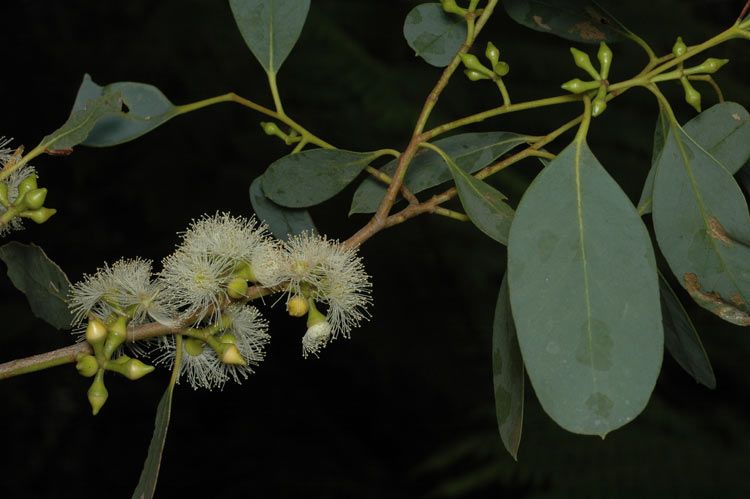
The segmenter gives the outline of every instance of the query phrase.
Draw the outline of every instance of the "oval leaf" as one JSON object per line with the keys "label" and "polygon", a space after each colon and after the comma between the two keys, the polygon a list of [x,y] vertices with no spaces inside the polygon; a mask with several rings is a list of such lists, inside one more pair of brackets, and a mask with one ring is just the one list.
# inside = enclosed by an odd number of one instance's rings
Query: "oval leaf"
{"label": "oval leaf", "polygon": [[553,34],[566,39],[586,43],[612,42],[619,41],[627,37],[630,32],[616,19],[595,1],[587,0],[504,0],[502,3],[510,17],[518,23],[535,30]]}
{"label": "oval leaf", "polygon": [[654,387],[662,362],[663,338],[656,264],[648,232],[629,199],[592,154],[584,140],[577,139],[544,169],[532,183],[521,200],[510,231],[508,274],[512,309],[524,363],[536,393],[545,411],[562,427],[575,433],[604,435],[630,421],[643,410]]}
{"label": "oval leaf", "polygon": [[262,176],[258,176],[252,183],[250,187],[250,199],[254,210],[259,219],[267,224],[272,234],[278,239],[285,240],[291,235],[295,235],[305,231],[313,233],[317,232],[313,221],[308,211],[303,209],[294,209],[283,207],[268,199],[262,189]]}
{"label": "oval leaf", "polygon": [[99,147],[105,147],[117,145],[130,141],[147,133],[179,114],[179,110],[170,102],[158,88],[148,84],[132,82],[118,82],[103,87],[97,84],[86,74],[78,92],[73,108],[73,112],[81,109],[89,99],[111,94],[119,94],[127,110],[123,111],[118,108],[115,112],[99,119],[82,144],[86,146]]}
{"label": "oval leaf", "polygon": [[[704,149],[721,163],[731,174],[735,174],[750,158],[750,115],[746,109],[734,102],[723,102],[715,105],[699,114],[683,126],[685,132],[689,135]],[[652,167],[647,177],[638,207],[639,212],[643,214],[651,212],[652,197],[655,168],[665,141],[671,127],[667,116],[660,110],[660,116],[658,121],[654,139],[654,152],[652,156]]]}
{"label": "oval leaf", "polygon": [[410,11],[405,20],[403,30],[404,36],[409,46],[414,50],[416,55],[422,58],[428,63],[437,67],[445,67],[450,63],[466,40],[467,30],[465,21],[459,16],[447,14],[439,3],[425,3],[417,6]]}
{"label": "oval leaf", "polygon": [[40,146],[49,152],[64,151],[69,150],[85,141],[98,122],[107,116],[120,112],[122,103],[121,95],[117,92],[112,92],[87,99],[79,103],[73,110],[67,121],[58,129],[43,138]]}
{"label": "oval leaf", "polygon": [[[178,379],[181,365],[181,355],[177,355],[169,383],[157,407],[154,430],[149,446],[146,459],[137,485],[131,499],[153,499],[158,479],[170,418],[174,387]],[[178,351],[182,349],[182,341],[179,336],[176,338]]]}
{"label": "oval leaf", "polygon": [[35,316],[47,322],[58,329],[64,329],[70,327],[72,323],[72,316],[68,307],[67,299],[70,283],[67,277],[60,267],[50,260],[41,248],[33,244],[29,245],[16,242],[10,242],[0,248],[0,257],[7,266],[7,273],[14,286],[25,294]]}
{"label": "oval leaf", "polygon": [[310,0],[229,0],[230,6],[236,23],[244,40],[257,59],[268,73],[276,73],[290,53],[301,33],[310,7]]}
{"label": "oval leaf", "polygon": [[503,278],[496,305],[493,326],[492,356],[495,403],[497,422],[502,441],[507,451],[517,460],[517,456],[522,433],[524,402],[524,368],[511,312],[507,280],[507,275]]}
{"label": "oval leaf", "polygon": [[679,365],[698,382],[711,389],[716,388],[716,379],[710,361],[697,332],[690,318],[673,290],[663,275],[659,272],[660,295],[666,348]]}
{"label": "oval leaf", "polygon": [[745,198],[731,173],[678,125],[673,124],[656,168],[653,196],[653,220],[657,241],[673,273],[698,304],[726,320],[737,325],[750,325],[747,303],[750,297],[750,216]]}
{"label": "oval leaf", "polygon": [[472,222],[484,233],[502,244],[507,244],[508,234],[513,216],[513,209],[503,201],[508,198],[486,183],[466,173],[452,161],[447,162],[454,179],[461,203]]}
{"label": "oval leaf", "polygon": [[333,149],[311,149],[283,157],[271,164],[263,176],[262,187],[264,192],[269,199],[285,207],[300,208],[316,205],[330,198],[342,190],[358,176],[379,153],[370,152],[364,153]]}
{"label": "oval leaf", "polygon": [[[471,133],[461,134],[435,141],[434,144],[448,154],[463,171],[471,174],[483,168],[516,147],[530,141],[527,136],[509,132],[488,132],[486,133]],[[452,176],[441,157],[434,151],[422,148],[413,159],[404,180],[404,185],[413,193],[418,193],[451,180]],[[358,213],[375,213],[386,192],[384,184],[372,178],[365,178],[355,192],[349,214]],[[382,167],[381,171],[392,177],[397,167],[397,161],[393,160]]]}

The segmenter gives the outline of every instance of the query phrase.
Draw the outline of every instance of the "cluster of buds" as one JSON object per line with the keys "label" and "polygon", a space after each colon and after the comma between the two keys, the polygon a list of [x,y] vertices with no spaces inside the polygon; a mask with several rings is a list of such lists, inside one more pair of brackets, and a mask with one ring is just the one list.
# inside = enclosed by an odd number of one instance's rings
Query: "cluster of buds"
{"label": "cluster of buds", "polygon": [[292,130],[288,133],[282,131],[276,123],[272,122],[261,122],[260,125],[264,133],[269,136],[274,136],[279,138],[287,145],[292,145],[299,142],[303,139],[296,130]]}
{"label": "cluster of buds", "polygon": [[[728,59],[707,58],[702,64],[688,68],[684,68],[681,62],[678,69],[679,79],[684,91],[685,101],[698,112],[702,110],[701,101],[701,94],[692,85],[689,80],[690,76],[699,75],[711,75],[717,71],[729,61]],[[678,37],[673,47],[672,53],[676,57],[681,57],[689,50],[681,37]]]}
{"label": "cluster of buds", "polygon": [[597,55],[600,66],[598,71],[593,65],[588,55],[584,52],[575,48],[570,48],[573,59],[576,66],[582,69],[591,76],[592,80],[588,81],[583,81],[577,78],[571,80],[561,85],[563,89],[573,93],[578,94],[589,92],[595,93],[592,100],[592,116],[596,117],[602,114],[605,110],[607,106],[608,79],[613,57],[611,49],[603,42],[601,42]]}
{"label": "cluster of buds", "polygon": [[486,57],[490,63],[490,67],[485,66],[474,54],[460,54],[461,59],[465,69],[465,74],[470,80],[475,81],[486,79],[496,81],[500,80],[509,73],[509,67],[508,63],[499,59],[500,55],[498,48],[492,42],[488,42],[485,52]]}

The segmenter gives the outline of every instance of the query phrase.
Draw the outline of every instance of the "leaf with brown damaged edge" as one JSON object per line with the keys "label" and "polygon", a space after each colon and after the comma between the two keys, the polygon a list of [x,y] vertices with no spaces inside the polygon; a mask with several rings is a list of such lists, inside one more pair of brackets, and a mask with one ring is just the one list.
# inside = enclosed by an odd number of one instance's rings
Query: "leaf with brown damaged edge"
{"label": "leaf with brown damaged edge", "polygon": [[728,322],[740,326],[746,326],[750,325],[750,314],[738,307],[745,307],[746,303],[739,294],[735,294],[730,297],[731,303],[723,299],[721,295],[715,292],[709,292],[703,291],[697,275],[693,273],[685,273],[684,278],[684,284],[691,297],[700,305],[717,315]]}

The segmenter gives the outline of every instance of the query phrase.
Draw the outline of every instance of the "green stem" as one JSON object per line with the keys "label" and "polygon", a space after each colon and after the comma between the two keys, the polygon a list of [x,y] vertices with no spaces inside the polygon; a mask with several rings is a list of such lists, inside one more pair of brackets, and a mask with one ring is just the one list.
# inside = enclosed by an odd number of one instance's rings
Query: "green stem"
{"label": "green stem", "polygon": [[466,222],[470,221],[470,218],[465,214],[438,206],[434,209],[433,214],[439,215],[459,221]]}
{"label": "green stem", "polygon": [[501,94],[503,101],[503,106],[511,106],[511,101],[506,86],[501,78],[496,78],[495,82]]}
{"label": "green stem", "polygon": [[276,77],[276,73],[273,71],[268,71],[268,80],[274,103],[277,113],[283,116],[285,115],[279,93]]}

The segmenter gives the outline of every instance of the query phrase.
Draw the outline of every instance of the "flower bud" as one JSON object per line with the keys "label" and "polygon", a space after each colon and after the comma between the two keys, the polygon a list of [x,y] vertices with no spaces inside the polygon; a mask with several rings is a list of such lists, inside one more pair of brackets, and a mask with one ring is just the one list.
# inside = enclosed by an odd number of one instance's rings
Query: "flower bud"
{"label": "flower bud", "polygon": [[25,211],[20,214],[22,217],[29,218],[39,225],[45,222],[52,216],[56,213],[57,209],[45,208],[44,207],[31,211]]}
{"label": "flower bud", "polygon": [[107,336],[107,329],[104,323],[93,315],[89,317],[85,335],[87,341],[95,350],[103,344]]}
{"label": "flower bud", "polygon": [[681,37],[678,37],[674,45],[672,50],[673,54],[677,57],[682,56],[687,51],[687,47],[685,43],[683,41]]}
{"label": "flower bud", "polygon": [[87,393],[92,410],[93,415],[97,415],[98,413],[105,403],[108,397],[108,392],[103,381],[103,371],[101,368],[96,374],[95,380],[94,380]]}
{"label": "flower bud", "polygon": [[226,347],[221,354],[221,359],[223,363],[230,365],[247,365],[247,363],[240,353],[237,347],[233,344],[223,344],[227,346]]}
{"label": "flower bud", "polygon": [[241,277],[248,281],[253,282],[257,282],[257,278],[253,272],[251,264],[247,262],[243,261],[237,264],[233,273],[233,276],[237,277]]}
{"label": "flower bud", "polygon": [[597,55],[600,65],[600,70],[601,78],[605,80],[608,78],[609,72],[613,58],[613,54],[610,48],[602,41]]}
{"label": "flower bud", "polygon": [[722,67],[729,62],[729,59],[708,58],[701,64],[697,66],[690,68],[684,69],[684,74],[688,75],[697,74],[712,74],[719,70]]}
{"label": "flower bud", "polygon": [[99,365],[95,357],[91,355],[84,355],[78,360],[76,364],[76,368],[81,375],[85,377],[91,377],[95,375],[99,369]]}
{"label": "flower bud", "polygon": [[276,123],[272,122],[261,122],[260,125],[263,130],[267,135],[272,136],[279,136],[284,135],[278,127]]}
{"label": "flower bud", "polygon": [[18,188],[18,193],[19,197],[32,190],[37,189],[37,177],[34,173],[26,177],[19,183]]}
{"label": "flower bud", "polygon": [[290,316],[295,317],[302,317],[308,313],[309,308],[307,300],[303,297],[298,295],[291,298],[287,303],[287,310]]}
{"label": "flower bud", "polygon": [[593,66],[588,55],[584,52],[572,47],[571,46],[570,50],[576,65],[577,66],[585,71],[590,75],[596,80],[601,80],[602,78],[600,74],[596,70]]}
{"label": "flower bud", "polygon": [[230,333],[224,333],[217,337],[217,338],[220,343],[227,344],[231,344],[236,345],[236,338],[234,334]]}
{"label": "flower bud", "polygon": [[592,117],[596,117],[602,114],[605,110],[607,106],[606,100],[602,98],[596,98],[592,103]]}
{"label": "flower bud", "polygon": [[118,316],[116,320],[108,326],[108,334],[105,342],[103,351],[105,358],[109,359],[114,352],[127,340],[127,327],[128,319],[124,316]]}
{"label": "flower bud", "polygon": [[578,94],[591,90],[598,88],[601,85],[599,81],[593,81],[585,82],[581,80],[576,78],[562,84],[561,87],[563,89],[573,93]]}
{"label": "flower bud", "polygon": [[683,76],[680,80],[683,86],[685,94],[685,98],[686,102],[692,106],[697,112],[701,112],[701,95],[690,83],[687,78]]}
{"label": "flower bud", "polygon": [[507,63],[503,61],[499,61],[495,66],[494,64],[494,72],[499,76],[506,76],[509,72],[510,68],[508,64]]}
{"label": "flower bud", "polygon": [[137,380],[150,373],[155,369],[153,366],[147,365],[137,359],[128,359],[121,368],[116,371],[131,380]]}
{"label": "flower bud", "polygon": [[485,54],[487,58],[491,63],[493,67],[498,63],[499,59],[499,50],[492,42],[488,42],[486,49]]}
{"label": "flower bud", "polygon": [[441,0],[442,7],[445,12],[459,15],[464,16],[468,11],[458,6],[455,0]]}
{"label": "flower bud", "polygon": [[472,81],[477,81],[485,79],[489,79],[490,78],[486,75],[477,71],[473,70],[466,69],[464,72],[467,77]]}
{"label": "flower bud", "polygon": [[483,65],[476,56],[472,54],[463,53],[459,55],[466,69],[473,70],[485,74],[491,74],[490,70]]}
{"label": "flower bud", "polygon": [[239,299],[245,297],[248,287],[247,281],[243,278],[238,277],[231,280],[227,286],[227,293],[230,298],[235,299]]}
{"label": "flower bud", "polygon": [[46,198],[47,192],[47,188],[38,188],[27,192],[25,195],[23,200],[26,207],[31,210],[36,210],[42,208],[43,205]]}

